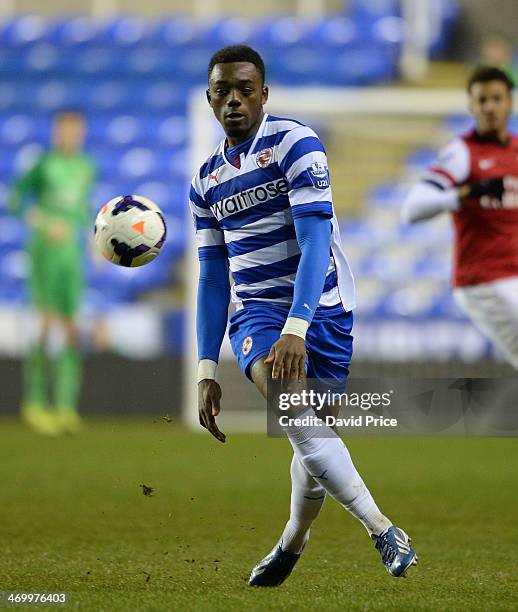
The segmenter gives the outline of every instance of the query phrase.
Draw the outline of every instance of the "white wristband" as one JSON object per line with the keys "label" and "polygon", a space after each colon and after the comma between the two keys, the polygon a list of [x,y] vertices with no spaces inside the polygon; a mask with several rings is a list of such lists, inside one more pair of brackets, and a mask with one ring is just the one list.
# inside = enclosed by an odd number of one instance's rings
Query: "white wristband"
{"label": "white wristband", "polygon": [[288,317],[282,331],[281,330],[281,335],[292,334],[290,335],[295,335],[305,340],[307,331],[309,324],[306,320],[300,318],[292,317]]}
{"label": "white wristband", "polygon": [[198,374],[197,381],[198,383],[203,380],[206,379],[216,380],[217,362],[209,359],[202,359],[198,364]]}

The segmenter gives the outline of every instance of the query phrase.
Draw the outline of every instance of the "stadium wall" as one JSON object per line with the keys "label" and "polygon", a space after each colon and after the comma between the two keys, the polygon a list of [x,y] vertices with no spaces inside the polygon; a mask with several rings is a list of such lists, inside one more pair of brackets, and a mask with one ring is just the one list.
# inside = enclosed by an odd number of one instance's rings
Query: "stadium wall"
{"label": "stadium wall", "polygon": [[[172,416],[179,415],[181,380],[181,361],[178,357],[166,356],[150,360],[142,360],[130,359],[112,355],[95,355],[85,359],[84,382],[81,395],[80,410],[82,414],[98,414],[122,416],[145,415],[155,418],[168,414]],[[15,414],[19,411],[20,401],[22,371],[21,360],[3,357],[0,361],[0,414]]]}
{"label": "stadium wall", "polygon": [[[72,0],[49,0],[44,3],[39,3],[36,9],[34,0],[12,0],[10,4],[12,12],[32,14],[51,15],[68,14],[72,12],[80,14],[86,14],[96,11],[103,13],[113,13],[115,8],[117,13],[141,15],[153,17],[176,13],[188,14],[195,11],[199,13],[203,11],[206,17],[220,13],[227,14],[236,14],[236,4],[230,0],[221,0],[214,2],[210,0],[193,2],[188,0],[154,0],[144,3],[139,0]],[[264,0],[259,3],[241,3],[238,12],[239,16],[253,16],[277,14],[292,14],[296,12],[298,2],[294,0]],[[346,2],[338,0],[325,0],[323,4],[327,12],[338,12],[342,11]]]}
{"label": "stadium wall", "polygon": [[481,39],[485,35],[492,33],[498,33],[507,37],[513,44],[518,45],[518,37],[516,27],[518,20],[518,3],[513,0],[493,0],[490,5],[486,0],[460,0],[461,8],[461,17],[456,38],[462,41],[462,49],[464,49],[468,60],[478,56]]}
{"label": "stadium wall", "polygon": [[[183,365],[180,357],[168,356],[147,360],[136,360],[113,355],[96,355],[85,358],[84,382],[81,393],[80,412],[84,415],[114,416],[119,417],[133,416],[148,417],[154,420],[167,416],[181,418]],[[480,361],[475,363],[449,362],[440,363],[369,361],[354,360],[351,370],[351,378],[437,378],[469,377],[482,378],[491,377],[512,378],[513,370],[505,364],[492,361]],[[220,367],[220,380],[223,390],[222,417],[230,419],[229,427],[233,429],[248,429],[251,425],[250,417],[261,426],[265,418],[265,402],[242,375],[235,363],[226,361]],[[19,412],[22,372],[22,365],[20,359],[0,358],[0,414],[14,416]]]}

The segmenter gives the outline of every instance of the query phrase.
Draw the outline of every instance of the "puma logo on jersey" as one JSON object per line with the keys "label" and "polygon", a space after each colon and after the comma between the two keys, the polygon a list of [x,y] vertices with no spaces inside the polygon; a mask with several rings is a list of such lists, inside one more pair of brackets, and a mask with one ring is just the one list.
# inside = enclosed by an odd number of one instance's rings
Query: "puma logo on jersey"
{"label": "puma logo on jersey", "polygon": [[209,174],[209,181],[212,180],[219,184],[219,179],[218,181],[217,173],[218,171],[213,172],[215,173]]}

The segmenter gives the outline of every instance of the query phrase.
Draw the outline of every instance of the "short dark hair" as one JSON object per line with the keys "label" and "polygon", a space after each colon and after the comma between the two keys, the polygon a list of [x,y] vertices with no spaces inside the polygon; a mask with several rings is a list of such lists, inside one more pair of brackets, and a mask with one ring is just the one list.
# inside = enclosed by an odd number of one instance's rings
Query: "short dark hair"
{"label": "short dark hair", "polygon": [[490,66],[480,66],[475,69],[468,80],[467,87],[467,91],[470,92],[472,87],[475,83],[485,83],[491,81],[500,81],[505,84],[509,92],[513,90],[515,85],[513,81],[505,71],[499,68]]}
{"label": "short dark hair", "polygon": [[223,48],[215,52],[211,58],[208,67],[208,78],[210,78],[211,73],[215,65],[219,63],[246,62],[252,63],[257,69],[261,75],[264,84],[266,74],[264,62],[259,53],[247,45],[231,45]]}

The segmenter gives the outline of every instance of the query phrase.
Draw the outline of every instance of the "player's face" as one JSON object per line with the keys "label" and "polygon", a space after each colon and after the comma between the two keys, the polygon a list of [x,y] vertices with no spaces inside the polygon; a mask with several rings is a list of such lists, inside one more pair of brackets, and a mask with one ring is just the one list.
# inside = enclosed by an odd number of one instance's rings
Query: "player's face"
{"label": "player's face", "polygon": [[55,148],[63,153],[70,154],[78,152],[83,148],[85,136],[85,123],[81,116],[77,115],[63,115],[56,119],[53,130],[53,140]]}
{"label": "player's face", "polygon": [[506,132],[508,120],[512,110],[512,96],[504,82],[497,80],[475,83],[471,86],[470,95],[470,109],[476,120],[477,124],[477,130],[481,135],[501,134]]}
{"label": "player's face", "polygon": [[263,116],[263,105],[267,102],[268,90],[263,84],[261,75],[255,65],[249,62],[216,63],[210,75],[207,97],[216,117],[221,124],[232,146],[244,141],[255,133],[259,126]]}

